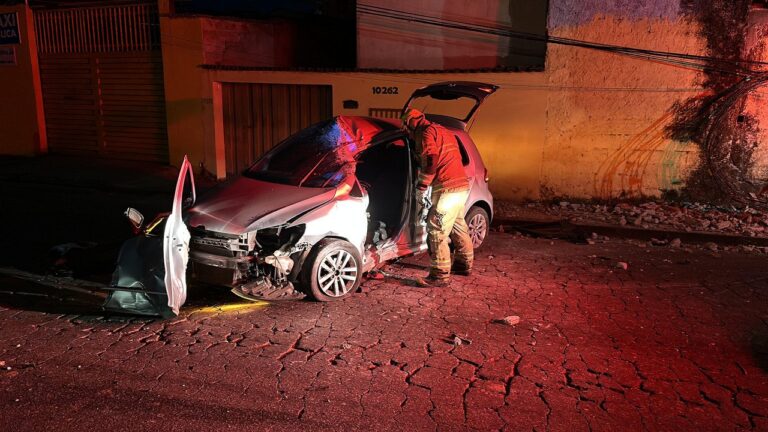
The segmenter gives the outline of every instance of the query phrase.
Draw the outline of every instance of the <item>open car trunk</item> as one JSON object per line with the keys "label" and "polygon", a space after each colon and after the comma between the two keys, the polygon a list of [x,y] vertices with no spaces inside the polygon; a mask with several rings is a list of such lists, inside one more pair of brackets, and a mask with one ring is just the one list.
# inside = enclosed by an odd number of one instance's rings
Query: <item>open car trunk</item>
{"label": "open car trunk", "polygon": [[467,126],[485,99],[496,91],[499,87],[495,85],[477,82],[461,81],[454,82],[443,82],[429,85],[416,90],[407,101],[403,109],[414,108],[421,110],[433,121],[440,123],[447,123],[451,126],[467,131]]}

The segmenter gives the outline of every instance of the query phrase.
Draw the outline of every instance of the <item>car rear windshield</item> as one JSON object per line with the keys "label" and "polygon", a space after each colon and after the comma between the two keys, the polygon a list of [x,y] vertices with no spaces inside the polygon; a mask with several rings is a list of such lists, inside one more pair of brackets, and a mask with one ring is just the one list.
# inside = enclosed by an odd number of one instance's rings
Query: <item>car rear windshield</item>
{"label": "car rear windshield", "polygon": [[459,97],[455,99],[436,99],[430,96],[420,96],[412,99],[409,106],[428,114],[435,114],[455,118],[465,122],[469,114],[478,102],[468,97]]}
{"label": "car rear windshield", "polygon": [[354,172],[354,143],[351,144],[335,120],[329,120],[311,126],[302,130],[286,139],[265,155],[247,170],[244,175],[250,178],[271,182],[296,186],[313,187],[336,187],[348,173]]}

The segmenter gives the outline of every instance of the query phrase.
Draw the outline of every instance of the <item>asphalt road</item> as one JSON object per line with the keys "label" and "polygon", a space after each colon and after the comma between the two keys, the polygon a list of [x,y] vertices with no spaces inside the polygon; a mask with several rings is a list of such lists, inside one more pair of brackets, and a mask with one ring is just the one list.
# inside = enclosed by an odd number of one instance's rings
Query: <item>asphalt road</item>
{"label": "asphalt road", "polygon": [[[6,275],[0,278],[0,430],[110,430],[578,430],[768,430],[768,285],[764,256],[661,248],[642,248],[619,241],[586,245],[494,233],[478,255],[476,271],[471,277],[455,277],[449,288],[413,288],[397,280],[367,281],[362,292],[342,302],[246,303],[226,292],[194,292],[179,318],[161,321],[102,315],[98,308],[100,297],[85,290],[56,289]],[[389,272],[409,276],[421,274],[420,261],[390,266]],[[507,316],[520,316],[518,325],[495,322]],[[628,263],[627,271],[616,267],[619,261]]]}

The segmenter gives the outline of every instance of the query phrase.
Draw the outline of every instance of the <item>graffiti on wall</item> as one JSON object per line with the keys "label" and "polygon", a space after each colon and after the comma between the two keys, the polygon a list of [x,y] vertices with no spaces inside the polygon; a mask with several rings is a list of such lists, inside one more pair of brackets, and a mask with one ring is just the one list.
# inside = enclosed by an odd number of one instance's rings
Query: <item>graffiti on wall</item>
{"label": "graffiti on wall", "polygon": [[659,187],[671,189],[678,183],[678,164],[679,152],[676,151],[677,143],[670,143],[666,136],[666,127],[673,118],[673,112],[667,112],[653,122],[647,127],[623,143],[602,162],[595,176],[595,198],[608,199],[615,196],[615,191],[620,190],[624,196],[638,197],[647,195],[645,188],[651,170],[651,166],[656,167],[656,158],[661,154],[661,168],[656,183]]}

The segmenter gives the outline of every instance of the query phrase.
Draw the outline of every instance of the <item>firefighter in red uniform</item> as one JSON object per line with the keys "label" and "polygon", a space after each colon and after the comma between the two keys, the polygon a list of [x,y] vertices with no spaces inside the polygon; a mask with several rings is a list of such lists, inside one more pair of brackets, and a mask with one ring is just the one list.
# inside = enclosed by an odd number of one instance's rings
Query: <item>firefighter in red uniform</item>
{"label": "firefighter in red uniform", "polygon": [[[414,109],[407,109],[401,118],[406,129],[415,143],[415,149],[419,159],[420,169],[418,181],[416,187],[417,202],[425,203],[428,187],[432,187],[431,200],[432,204],[427,215],[427,233],[431,267],[427,277],[420,280],[421,285],[438,286],[447,286],[451,272],[462,275],[470,275],[473,261],[473,248],[464,217],[465,206],[469,193],[469,182],[464,170],[461,155],[456,138],[443,127],[427,120],[422,112]],[[455,261],[452,266],[448,238],[453,242],[455,253]]]}

